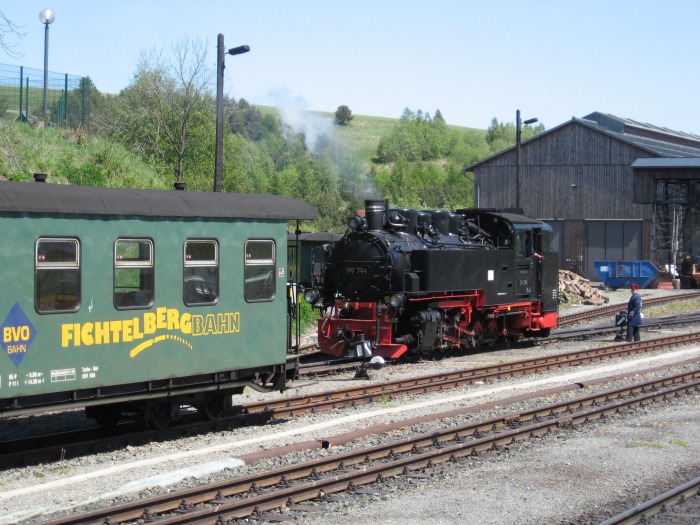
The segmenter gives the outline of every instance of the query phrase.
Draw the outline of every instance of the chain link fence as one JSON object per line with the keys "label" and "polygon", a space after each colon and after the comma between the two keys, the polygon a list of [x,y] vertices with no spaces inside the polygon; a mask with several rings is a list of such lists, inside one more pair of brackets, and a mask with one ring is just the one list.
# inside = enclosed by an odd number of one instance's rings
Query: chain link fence
{"label": "chain link fence", "polygon": [[45,125],[76,129],[89,129],[90,117],[90,88],[92,84],[89,78],[72,75],[48,72],[46,86],[46,113],[44,109],[44,71],[20,66],[0,64],[0,118],[10,119],[28,122],[38,126]]}

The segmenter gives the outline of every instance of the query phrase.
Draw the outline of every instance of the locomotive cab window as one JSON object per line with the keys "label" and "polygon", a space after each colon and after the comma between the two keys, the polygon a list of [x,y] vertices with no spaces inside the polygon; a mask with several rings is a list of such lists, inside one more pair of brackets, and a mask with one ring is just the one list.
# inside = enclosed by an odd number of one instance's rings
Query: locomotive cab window
{"label": "locomotive cab window", "polygon": [[275,273],[276,263],[276,257],[275,244],[273,240],[247,240],[245,246],[244,292],[245,300],[249,302],[272,301],[275,297],[276,287]]}
{"label": "locomotive cab window", "polygon": [[216,304],[218,300],[219,280],[219,259],[218,242],[214,240],[186,240],[184,248],[184,270],[183,299],[185,304],[189,306]]}
{"label": "locomotive cab window", "polygon": [[533,231],[529,230],[516,231],[515,244],[516,256],[527,258],[533,257],[533,255],[541,251],[541,239],[536,236]]}
{"label": "locomotive cab window", "polygon": [[148,239],[119,239],[115,242],[114,259],[114,304],[117,309],[149,308],[153,305],[154,297],[154,257],[153,242]]}
{"label": "locomotive cab window", "polygon": [[81,286],[80,263],[80,247],[78,239],[64,238],[44,238],[37,240],[35,248],[35,310],[40,313],[54,313],[79,311],[80,303]]}

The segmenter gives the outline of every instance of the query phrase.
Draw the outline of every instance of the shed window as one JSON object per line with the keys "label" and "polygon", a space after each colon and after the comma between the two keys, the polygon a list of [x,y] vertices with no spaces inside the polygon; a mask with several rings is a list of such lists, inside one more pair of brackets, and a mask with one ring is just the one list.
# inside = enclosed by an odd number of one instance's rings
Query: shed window
{"label": "shed window", "polygon": [[114,306],[119,309],[148,308],[153,305],[154,297],[154,247],[151,239],[119,239],[115,242],[114,259]]}
{"label": "shed window", "polygon": [[244,293],[245,300],[249,302],[272,301],[275,297],[275,281],[276,255],[275,244],[273,240],[248,240],[245,245]]}
{"label": "shed window", "polygon": [[36,241],[35,252],[35,310],[40,313],[49,313],[72,312],[77,311],[80,306],[81,285],[80,262],[80,247],[79,240],[74,238],[42,238]]}
{"label": "shed window", "polygon": [[186,240],[184,248],[184,272],[183,295],[184,302],[187,306],[214,304],[218,302],[219,278],[219,257],[218,242],[214,240]]}

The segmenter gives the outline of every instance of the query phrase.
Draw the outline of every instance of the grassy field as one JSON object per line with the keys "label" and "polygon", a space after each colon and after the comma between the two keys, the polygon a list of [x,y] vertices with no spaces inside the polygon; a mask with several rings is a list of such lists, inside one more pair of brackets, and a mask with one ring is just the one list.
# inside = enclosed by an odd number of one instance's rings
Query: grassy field
{"label": "grassy field", "polygon": [[[339,137],[349,143],[355,151],[353,156],[359,161],[372,162],[376,152],[381,137],[389,133],[391,128],[399,124],[400,119],[359,115],[354,115],[352,121],[346,125],[335,125],[334,127]],[[454,126],[448,126],[451,128],[481,135],[485,135],[487,130]],[[332,121],[336,118],[334,112],[318,112],[317,114],[327,118]],[[257,106],[262,113],[277,112],[276,108],[265,106]]]}
{"label": "grassy field", "polygon": [[57,183],[86,184],[107,186],[162,189],[172,187],[167,174],[157,173],[134,154],[128,152],[121,145],[97,138],[89,138],[81,139],[78,134],[58,128],[36,129],[23,123],[0,119],[0,178],[29,181],[34,173],[51,173],[51,182]]}
{"label": "grassy field", "polygon": [[[370,161],[376,153],[377,147],[382,136],[388,134],[392,127],[398,124],[399,120],[387,118],[367,116],[355,115],[352,121],[346,125],[336,125],[335,127],[340,137],[353,145],[357,152],[357,156]],[[334,113],[321,113],[332,120],[334,117]]]}

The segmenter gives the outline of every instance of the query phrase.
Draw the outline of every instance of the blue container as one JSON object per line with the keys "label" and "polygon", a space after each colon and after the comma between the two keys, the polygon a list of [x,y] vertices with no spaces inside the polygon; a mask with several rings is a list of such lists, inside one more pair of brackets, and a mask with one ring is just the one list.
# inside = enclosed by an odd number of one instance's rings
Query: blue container
{"label": "blue container", "polygon": [[660,271],[650,260],[636,260],[634,261],[594,261],[594,266],[602,281],[606,286],[614,290],[618,288],[630,288],[633,283],[637,284],[641,288],[646,288],[658,275]]}

